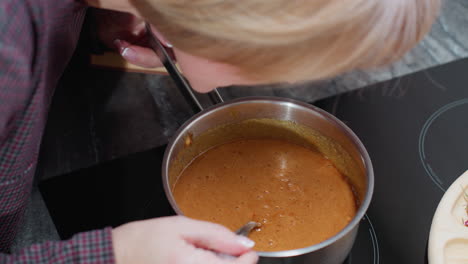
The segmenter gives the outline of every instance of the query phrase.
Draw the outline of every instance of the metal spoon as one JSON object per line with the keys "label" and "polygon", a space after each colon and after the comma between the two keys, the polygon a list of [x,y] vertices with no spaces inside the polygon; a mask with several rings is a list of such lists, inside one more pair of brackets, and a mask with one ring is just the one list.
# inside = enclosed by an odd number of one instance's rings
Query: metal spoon
{"label": "metal spoon", "polygon": [[251,221],[249,222],[240,228],[235,232],[237,235],[246,236],[246,238],[255,227],[259,227],[260,225],[260,223],[253,221]]}

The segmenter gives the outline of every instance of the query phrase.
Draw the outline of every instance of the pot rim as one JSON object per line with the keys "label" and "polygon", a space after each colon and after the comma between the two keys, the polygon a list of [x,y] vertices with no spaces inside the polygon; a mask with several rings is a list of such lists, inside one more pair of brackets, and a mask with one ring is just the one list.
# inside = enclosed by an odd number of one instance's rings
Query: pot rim
{"label": "pot rim", "polygon": [[352,142],[360,154],[364,165],[367,177],[367,183],[365,195],[355,216],[349,224],[335,235],[326,240],[314,245],[297,249],[270,252],[266,251],[257,251],[257,254],[262,257],[289,257],[301,255],[316,251],[332,244],[339,240],[352,231],[359,223],[364,216],[370,204],[372,198],[374,187],[374,175],[372,163],[368,153],[363,144],[353,131],[341,121],[331,114],[311,104],[292,99],[279,97],[265,96],[253,96],[235,99],[214,105],[198,113],[185,122],[176,132],[173,138],[169,142],[165,150],[162,167],[162,175],[165,194],[177,215],[184,215],[176,203],[168,182],[169,158],[174,150],[175,143],[179,141],[184,136],[184,132],[190,129],[193,124],[206,116],[231,106],[249,103],[271,103],[291,105],[302,108],[312,114],[321,116],[341,130]]}

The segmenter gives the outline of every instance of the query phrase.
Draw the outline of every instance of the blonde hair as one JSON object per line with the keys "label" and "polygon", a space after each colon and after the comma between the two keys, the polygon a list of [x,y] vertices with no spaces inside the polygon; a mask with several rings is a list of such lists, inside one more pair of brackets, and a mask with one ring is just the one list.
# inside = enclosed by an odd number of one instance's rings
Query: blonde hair
{"label": "blonde hair", "polygon": [[363,69],[387,64],[399,58],[423,38],[430,28],[437,15],[441,0],[134,0],[141,13],[176,47],[188,53],[235,66],[244,74],[252,78],[269,81],[310,80],[327,78],[354,69]]}

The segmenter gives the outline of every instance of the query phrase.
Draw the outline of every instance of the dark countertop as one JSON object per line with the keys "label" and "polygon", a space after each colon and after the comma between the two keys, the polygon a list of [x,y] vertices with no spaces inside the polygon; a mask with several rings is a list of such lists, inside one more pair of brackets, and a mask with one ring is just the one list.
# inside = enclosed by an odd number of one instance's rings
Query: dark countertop
{"label": "dark countertop", "polygon": [[[355,132],[365,145],[373,161],[375,176],[375,187],[373,200],[366,216],[362,221],[357,240],[347,264],[352,263],[368,264],[375,263],[427,263],[427,242],[433,214],[441,197],[450,184],[467,169],[468,142],[466,138],[468,127],[466,116],[468,109],[468,91],[465,86],[468,81],[468,58],[448,64],[315,102],[314,104],[337,116]],[[41,183],[41,191],[62,238],[67,238],[74,233],[110,225],[115,226],[128,221],[173,214],[162,189],[160,171],[164,145],[125,156],[70,173],[65,176],[51,178]]]}

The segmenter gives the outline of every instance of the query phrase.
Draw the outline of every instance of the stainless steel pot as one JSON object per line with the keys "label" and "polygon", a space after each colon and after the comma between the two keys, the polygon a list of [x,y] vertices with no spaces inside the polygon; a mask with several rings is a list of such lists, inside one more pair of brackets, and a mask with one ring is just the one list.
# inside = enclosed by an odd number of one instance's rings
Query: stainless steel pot
{"label": "stainless steel pot", "polygon": [[[347,176],[355,192],[359,207],[356,215],[348,225],[336,235],[320,243],[304,248],[284,251],[270,252],[258,252],[260,259],[260,263],[291,263],[338,264],[342,263],[350,252],[356,236],[359,223],[369,206],[373,192],[374,182],[373,170],[370,158],[363,145],[357,137],[345,124],[326,112],[311,105],[293,100],[271,97],[249,97],[219,104],[200,112],[185,123],[178,131],[167,147],[164,158],[162,172],[163,182],[167,198],[177,214],[183,214],[177,205],[172,193],[173,186],[184,167],[197,155],[214,144],[222,143],[224,137],[228,141],[243,133],[247,129],[243,128],[231,135],[230,131],[234,131],[235,126],[249,120],[278,120],[279,124],[293,124],[290,134],[310,142],[335,163],[337,167]],[[220,126],[228,129],[222,129],[208,140],[205,136]],[[263,129],[260,134],[265,135],[270,133]],[[304,132],[304,128],[313,132]]]}

